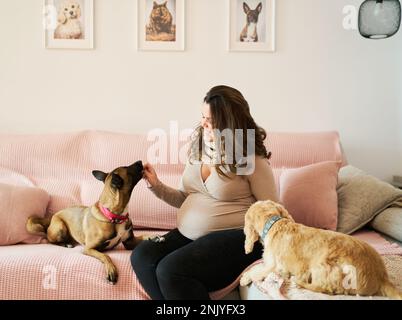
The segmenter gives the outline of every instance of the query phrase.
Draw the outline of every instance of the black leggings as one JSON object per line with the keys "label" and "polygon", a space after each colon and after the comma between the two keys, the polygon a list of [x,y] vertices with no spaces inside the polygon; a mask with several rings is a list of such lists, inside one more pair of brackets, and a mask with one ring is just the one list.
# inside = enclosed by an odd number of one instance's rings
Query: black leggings
{"label": "black leggings", "polygon": [[186,300],[194,299],[199,300],[209,300],[209,292],[224,288],[233,282],[247,266],[262,257],[262,245],[257,242],[252,253],[246,255],[244,251],[245,236],[242,229],[236,229],[213,232],[193,241],[183,236],[178,230],[174,229],[165,235],[165,241],[157,243],[149,240],[141,242],[133,251],[131,257],[131,264],[142,286],[151,298],[157,300],[171,300],[175,299]]}

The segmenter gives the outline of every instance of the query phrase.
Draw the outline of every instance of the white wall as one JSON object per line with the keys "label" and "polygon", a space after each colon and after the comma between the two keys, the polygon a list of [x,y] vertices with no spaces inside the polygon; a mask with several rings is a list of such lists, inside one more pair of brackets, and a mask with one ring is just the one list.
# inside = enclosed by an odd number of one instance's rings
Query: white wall
{"label": "white wall", "polygon": [[167,128],[170,120],[178,120],[181,128],[193,127],[199,118],[201,101],[209,87],[218,84],[227,84],[238,88],[249,101],[256,121],[267,129],[273,131],[302,131],[339,130],[349,162],[381,178],[390,180],[393,173],[402,174],[402,61],[402,31],[390,39],[378,41],[367,40],[359,36],[357,31],[344,31],[342,9],[345,4],[361,5],[359,0],[277,0],[277,53],[230,53],[226,51],[227,33],[227,0],[187,0],[187,40],[185,52],[136,52],[136,24],[137,0],[95,0],[95,50],[44,50],[42,42],[42,0],[0,0],[0,133],[45,133],[92,129],[145,133],[156,127]]}

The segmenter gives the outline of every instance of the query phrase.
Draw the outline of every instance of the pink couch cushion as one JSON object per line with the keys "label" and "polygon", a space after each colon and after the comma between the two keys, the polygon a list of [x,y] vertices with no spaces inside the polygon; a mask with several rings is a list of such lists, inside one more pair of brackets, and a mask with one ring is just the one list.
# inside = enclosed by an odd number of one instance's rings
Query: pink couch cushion
{"label": "pink couch cushion", "polygon": [[107,282],[103,264],[95,258],[82,254],[83,247],[67,248],[50,244],[28,245],[19,245],[0,247],[0,270],[3,274],[1,282],[0,299],[56,300],[63,299],[74,300],[145,299],[149,298],[136,278],[130,263],[130,251],[120,247],[107,253],[118,269],[119,277],[117,284],[113,286]]}
{"label": "pink couch cushion", "polygon": [[29,187],[27,186],[35,187],[35,185],[29,178],[22,174],[17,172],[12,169],[5,168],[0,166],[0,183],[7,184],[9,184],[19,186],[24,186]]}
{"label": "pink couch cushion", "polygon": [[25,227],[28,216],[35,215],[40,217],[44,217],[46,213],[46,208],[49,201],[49,196],[46,191],[38,188],[30,187],[16,186],[0,183],[0,201],[1,205],[0,212],[0,245],[9,245],[19,243],[28,243],[32,244],[41,242],[41,237],[32,235],[27,232]]}
{"label": "pink couch cushion", "polygon": [[[0,246],[0,274],[4,275],[1,280],[0,300],[16,300],[20,299],[29,300],[132,300],[139,300],[150,299],[140,284],[131,266],[130,260],[131,250],[125,250],[121,244],[114,249],[106,252],[118,269],[119,277],[117,284],[112,285],[107,282],[103,264],[95,258],[84,255],[82,246],[70,248],[49,244]],[[233,285],[210,294],[212,299],[220,299],[233,289]],[[167,231],[148,231],[143,230],[134,232],[137,235],[148,234],[163,234]]]}
{"label": "pink couch cushion", "polygon": [[318,163],[295,169],[284,170],[280,177],[280,200],[295,220],[297,222],[308,226],[332,230],[336,230],[338,212],[336,187],[338,174],[340,163],[332,161]]}
{"label": "pink couch cushion", "polygon": [[296,133],[292,132],[269,132],[265,144],[272,153],[272,158],[270,162],[273,168],[280,168],[284,169],[291,168],[296,168],[319,162],[328,161],[340,161],[344,166],[347,162],[346,158],[342,151],[338,133],[334,131],[330,131],[328,132],[300,132]]}

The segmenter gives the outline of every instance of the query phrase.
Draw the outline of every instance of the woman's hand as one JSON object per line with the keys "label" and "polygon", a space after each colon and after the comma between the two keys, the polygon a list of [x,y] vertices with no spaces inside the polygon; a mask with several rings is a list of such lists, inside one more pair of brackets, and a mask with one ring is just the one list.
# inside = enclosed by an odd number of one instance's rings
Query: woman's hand
{"label": "woman's hand", "polygon": [[153,166],[149,163],[145,163],[143,167],[144,168],[143,173],[143,178],[146,180],[149,187],[153,187],[160,183],[159,179]]}

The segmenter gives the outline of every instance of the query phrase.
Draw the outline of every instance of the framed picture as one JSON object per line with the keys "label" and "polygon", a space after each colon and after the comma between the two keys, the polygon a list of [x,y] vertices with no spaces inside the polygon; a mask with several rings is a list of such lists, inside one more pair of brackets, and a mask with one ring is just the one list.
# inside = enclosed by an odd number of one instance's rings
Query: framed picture
{"label": "framed picture", "polygon": [[138,0],[138,50],[165,50],[180,51],[184,50],[185,34],[185,0]]}
{"label": "framed picture", "polygon": [[45,0],[44,3],[43,16],[44,40],[45,48],[83,49],[93,49],[93,0]]}
{"label": "framed picture", "polygon": [[229,0],[229,51],[262,51],[271,52],[275,51],[275,0]]}

